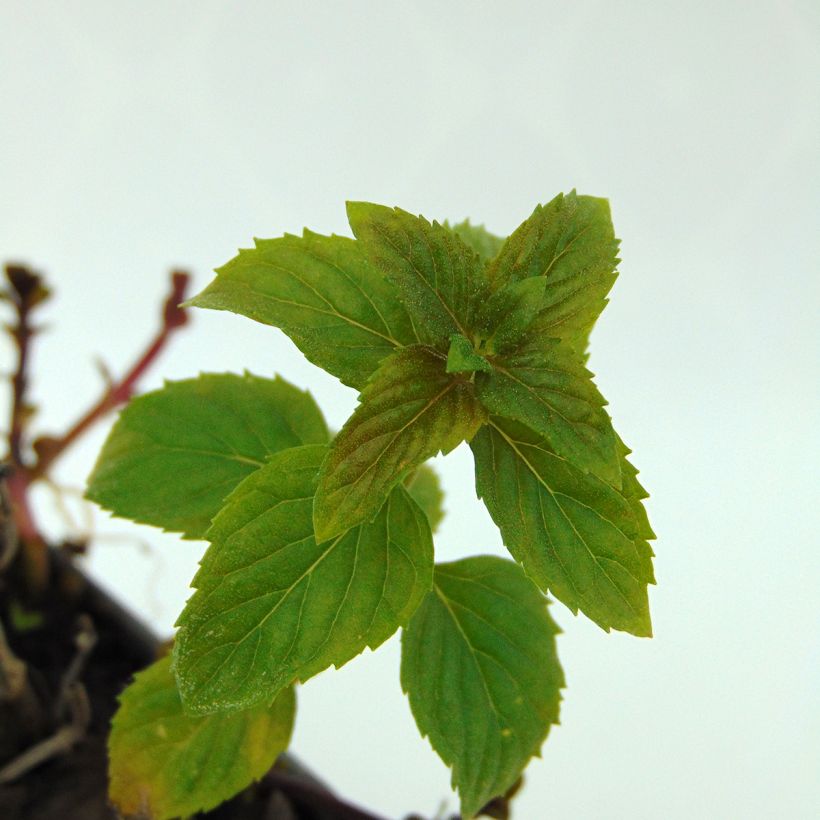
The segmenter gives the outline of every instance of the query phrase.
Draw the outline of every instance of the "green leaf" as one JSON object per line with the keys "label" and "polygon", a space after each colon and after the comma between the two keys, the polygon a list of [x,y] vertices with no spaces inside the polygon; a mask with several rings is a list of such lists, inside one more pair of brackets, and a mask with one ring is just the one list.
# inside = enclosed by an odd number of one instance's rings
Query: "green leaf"
{"label": "green leaf", "polygon": [[179,629],[174,648],[177,679],[186,707],[198,712],[246,707],[275,696],[285,685],[306,680],[331,665],[339,667],[368,647],[375,649],[407,621],[431,585],[433,553],[431,532],[425,515],[402,487],[392,493],[376,519],[318,546],[313,536],[312,505],[316,474],[327,448],[309,445],[280,452],[236,489],[207,534],[211,544],[192,583],[196,590],[178,621]]}
{"label": "green leaf", "polygon": [[558,723],[560,690],[565,685],[555,646],[555,636],[559,631],[547,612],[546,599],[515,563],[495,557],[481,556],[436,566],[434,586],[402,633],[401,682],[419,729],[453,772],[452,781],[461,798],[463,817],[472,817],[492,798],[504,794],[517,779],[531,757],[537,755],[552,723]]}
{"label": "green leaf", "polygon": [[209,810],[238,793],[269,770],[278,756],[288,745],[295,715],[295,696],[292,688],[284,689],[271,705],[265,703],[251,709],[204,716],[194,716],[184,711],[170,666],[170,658],[165,657],[136,675],[134,682],[120,695],[120,706],[114,717],[108,743],[109,755],[110,799],[122,815],[167,820]]}
{"label": "green leaf", "polygon": [[492,372],[492,368],[485,358],[475,351],[473,343],[460,334],[454,334],[451,338],[451,342],[447,358],[446,373],[472,373],[476,371]]}
{"label": "green leaf", "polygon": [[621,460],[621,471],[623,478],[622,494],[629,504],[637,524],[638,537],[635,542],[641,556],[644,569],[644,576],[649,583],[655,584],[654,570],[652,560],[654,552],[648,542],[655,539],[656,535],[650,524],[643,502],[649,495],[637,478],[638,470],[631,464],[627,458],[631,451],[619,437],[618,444]]}
{"label": "green leaf", "polygon": [[302,444],[327,442],[329,436],[323,417],[312,397],[280,378],[264,379],[247,373],[241,376],[232,374],[205,374],[193,379],[168,383],[161,389],[133,399],[121,413],[102,450],[88,483],[87,497],[119,516],[184,534],[185,538],[201,538],[232,489],[277,451]]}
{"label": "green leaf", "polygon": [[383,363],[360,396],[360,404],[335,439],[320,476],[314,507],[314,520],[317,539],[321,542],[373,517],[379,510],[391,489],[405,477],[409,471],[440,452],[448,452],[463,441],[471,439],[486,416],[474,396],[473,385],[463,377],[446,373],[444,358],[428,348],[417,346],[399,351]]}
{"label": "green leaf", "polygon": [[545,304],[546,281],[540,277],[534,277],[506,285],[492,295],[481,309],[477,323],[480,334],[485,338],[488,350],[500,353],[504,353],[515,347],[527,331]]}
{"label": "green leaf", "polygon": [[589,331],[607,303],[606,297],[616,278],[618,241],[614,236],[609,205],[606,199],[577,195],[574,191],[567,195],[559,195],[546,205],[538,206],[530,217],[507,240],[501,250],[488,266],[488,275],[496,290],[507,283],[535,276],[546,276],[548,285],[545,295],[545,305],[537,321],[539,328],[549,336],[565,339],[580,352],[584,351]]}
{"label": "green leaf", "polygon": [[444,494],[441,488],[438,476],[434,469],[427,464],[422,464],[405,479],[404,486],[428,518],[432,532],[435,533],[445,514],[443,506]]}
{"label": "green leaf", "polygon": [[358,243],[351,239],[337,236],[324,236],[305,230],[302,237],[290,235],[270,240],[257,240],[255,249],[240,250],[239,255],[217,271],[218,276],[203,292],[189,302],[194,306],[235,312],[281,329],[287,333],[309,360],[349,385],[360,389],[383,358],[402,346],[417,343],[418,339],[411,320],[401,303],[394,287],[370,264]]}
{"label": "green leaf", "polygon": [[430,223],[403,210],[362,202],[348,202],[347,209],[351,228],[369,256],[397,288],[419,331],[421,341],[446,353],[452,333],[459,333],[467,337],[473,311],[485,286],[485,278],[479,256],[455,234],[437,222]]}
{"label": "green leaf", "polygon": [[606,402],[592,381],[592,375],[583,365],[577,352],[557,340],[529,336],[527,342],[511,354],[491,358],[492,373],[475,375],[476,395],[490,413],[520,421],[547,438],[553,450],[583,470],[591,472],[619,489],[621,483],[620,466],[616,434],[604,406]]}
{"label": "green leaf", "polygon": [[506,240],[491,233],[482,225],[472,225],[468,219],[451,226],[446,220],[443,225],[457,235],[462,241],[476,252],[482,261],[487,261],[493,258],[499,251]]}
{"label": "green leaf", "polygon": [[576,612],[580,610],[607,631],[612,628],[643,636],[652,635],[646,584],[654,582],[651,572],[651,549],[647,557],[646,531],[633,510],[633,499],[627,498],[606,483],[578,469],[555,453],[543,438],[522,425],[494,417],[470,443],[475,456],[477,493],[484,501],[509,551],[536,583]]}

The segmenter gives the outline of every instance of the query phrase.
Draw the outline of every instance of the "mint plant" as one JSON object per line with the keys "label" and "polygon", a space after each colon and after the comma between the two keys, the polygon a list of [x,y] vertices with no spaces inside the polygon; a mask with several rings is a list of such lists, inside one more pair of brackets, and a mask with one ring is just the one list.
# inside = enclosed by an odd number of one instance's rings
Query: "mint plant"
{"label": "mint plant", "polygon": [[[187,305],[235,312],[284,331],[308,359],[360,393],[359,406],[334,438],[312,397],[281,379],[216,373],[174,383],[129,402],[110,434],[89,481],[87,496],[115,514],[210,543],[191,585],[195,591],[179,617],[172,655],[140,674],[124,694],[111,732],[111,796],[120,809],[166,819],[213,807],[262,774],[287,744],[295,711],[294,687],[403,631],[400,681],[420,730],[449,768],[467,818],[513,786],[558,719],[564,676],[554,647],[558,629],[547,610],[547,593],[604,628],[651,636],[647,585],[654,582],[645,493],[586,366],[589,335],[616,278],[617,246],[607,200],[570,193],[540,207],[504,241],[471,224],[432,223],[398,209],[358,201],[347,204],[353,238],[312,233],[258,241],[218,270],[216,279]],[[433,533],[442,515],[440,489],[426,461],[467,441],[474,454],[476,486],[514,561],[488,555],[434,564]]]}

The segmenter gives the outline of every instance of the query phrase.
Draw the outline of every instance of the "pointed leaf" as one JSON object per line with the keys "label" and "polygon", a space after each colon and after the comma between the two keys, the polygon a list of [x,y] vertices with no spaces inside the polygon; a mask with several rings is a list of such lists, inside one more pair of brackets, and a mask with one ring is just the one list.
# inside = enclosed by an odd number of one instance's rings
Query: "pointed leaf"
{"label": "pointed leaf", "polygon": [[435,533],[445,514],[443,506],[444,494],[441,488],[439,477],[433,468],[427,464],[423,464],[405,479],[404,486],[414,500],[424,512],[428,519],[432,532]]}
{"label": "pointed leaf", "polygon": [[309,360],[349,385],[360,389],[383,358],[400,346],[417,343],[418,339],[411,320],[401,303],[394,287],[371,265],[354,240],[338,236],[324,236],[305,230],[302,237],[290,235],[270,240],[257,240],[255,249],[240,250],[239,255],[217,271],[218,276],[205,290],[189,302],[193,306],[231,311],[280,328],[287,333]]}
{"label": "pointed leaf", "polygon": [[360,396],[360,404],[338,435],[323,466],[315,499],[314,518],[316,535],[320,542],[339,534],[361,522],[369,520],[377,513],[391,489],[412,469],[440,452],[448,452],[465,440],[470,440],[486,416],[474,397],[472,384],[463,377],[446,373],[444,359],[428,348],[417,346],[400,350],[382,364]]}
{"label": "pointed leaf", "polygon": [[187,708],[199,712],[246,707],[271,698],[294,681],[303,681],[332,665],[339,667],[368,647],[375,649],[407,621],[432,583],[432,540],[426,516],[402,487],[392,493],[376,519],[318,546],[313,536],[312,505],[316,474],[327,448],[310,445],[280,452],[236,489],[207,534],[211,543],[192,585],[197,589],[177,622],[180,627],[174,647],[176,677]]}
{"label": "pointed leaf", "polygon": [[495,557],[481,556],[436,566],[434,590],[429,593],[403,632],[401,680],[418,727],[453,773],[452,782],[460,793],[463,817],[470,818],[494,797],[504,794],[520,775],[530,758],[538,753],[552,723],[558,723],[560,689],[565,685],[554,642],[559,630],[548,614],[546,599],[515,563]]}
{"label": "pointed leaf", "polygon": [[470,443],[475,456],[477,493],[484,501],[511,554],[542,589],[548,591],[575,612],[580,610],[607,631],[612,628],[643,636],[652,635],[646,584],[652,583],[651,554],[647,556],[643,530],[632,509],[632,501],[601,480],[579,470],[552,450],[543,438],[519,424],[494,417]]}
{"label": "pointed leaf", "polygon": [[492,372],[475,375],[476,395],[489,412],[519,421],[546,437],[553,450],[584,471],[589,471],[620,489],[621,479],[617,438],[610,419],[604,408],[605,401],[592,381],[592,375],[583,365],[577,352],[560,341],[534,337],[513,353],[491,358]]}
{"label": "pointed leaf", "polygon": [[401,209],[361,202],[349,202],[347,208],[351,228],[372,260],[396,286],[420,333],[421,341],[446,353],[452,333],[468,334],[472,314],[486,281],[478,255],[455,234],[437,222],[430,223]]}
{"label": "pointed leaf", "polygon": [[232,374],[204,374],[194,379],[168,383],[161,389],[133,399],[121,413],[102,450],[88,483],[87,497],[119,516],[184,534],[185,538],[201,538],[232,489],[277,451],[302,444],[327,442],[329,437],[323,417],[312,397],[280,378],[264,379],[247,373],[241,376]]}
{"label": "pointed leaf", "polygon": [[582,353],[590,329],[606,304],[606,297],[616,278],[618,240],[614,236],[608,200],[577,195],[574,191],[566,196],[560,195],[547,204],[536,208],[532,215],[508,238],[500,252],[489,265],[488,276],[496,289],[508,282],[513,282],[534,276],[545,276],[548,282],[545,307],[537,320],[541,329],[553,337],[566,339]]}
{"label": "pointed leaf", "polygon": [[473,343],[459,334],[454,334],[451,338],[451,342],[447,358],[446,373],[472,373],[477,371],[492,372],[492,368],[485,358],[475,351]]}
{"label": "pointed leaf", "polygon": [[446,220],[443,225],[457,235],[462,241],[476,252],[482,261],[490,260],[497,254],[506,240],[491,233],[482,225],[472,225],[468,219],[451,226]]}
{"label": "pointed leaf", "polygon": [[271,705],[264,703],[251,709],[196,717],[184,711],[170,667],[170,657],[165,657],[136,675],[134,682],[120,695],[120,706],[113,719],[108,745],[109,755],[110,798],[121,815],[147,817],[157,820],[184,817],[213,808],[238,793],[269,770],[280,753],[287,748],[296,712],[293,688],[284,689]]}

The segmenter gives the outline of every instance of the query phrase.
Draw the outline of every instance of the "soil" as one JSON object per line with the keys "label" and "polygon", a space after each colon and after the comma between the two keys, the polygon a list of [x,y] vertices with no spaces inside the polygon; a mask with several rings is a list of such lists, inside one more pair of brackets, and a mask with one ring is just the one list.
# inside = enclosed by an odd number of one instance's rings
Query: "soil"
{"label": "soil", "polygon": [[[108,805],[106,740],[117,697],[135,672],[154,662],[163,647],[155,635],[84,575],[64,549],[49,550],[50,578],[46,589],[35,596],[24,583],[19,557],[0,577],[0,617],[6,640],[0,639],[0,781],[8,779],[9,768],[27,769],[25,756],[52,738],[51,747],[59,748],[38,764],[0,784],[0,817],[4,820],[116,820],[118,814]],[[197,817],[223,820],[379,820],[374,816],[342,801],[291,756],[283,755],[269,774],[241,794],[212,811]]]}

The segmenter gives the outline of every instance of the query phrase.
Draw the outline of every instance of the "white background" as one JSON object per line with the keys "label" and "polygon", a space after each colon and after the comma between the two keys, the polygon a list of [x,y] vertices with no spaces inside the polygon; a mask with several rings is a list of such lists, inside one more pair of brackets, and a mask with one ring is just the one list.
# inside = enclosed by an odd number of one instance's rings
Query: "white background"
{"label": "white background", "polygon": [[[568,680],[561,726],[554,729],[515,806],[517,819],[810,818],[818,808],[817,483],[820,364],[817,339],[820,201],[820,7],[814,2],[340,2],[3,2],[0,9],[0,258],[29,262],[48,274],[58,292],[35,357],[40,429],[57,432],[80,413],[100,388],[95,356],[120,373],[153,331],[170,265],[189,266],[200,289],[240,245],[304,227],[346,233],[344,199],[369,199],[441,219],[470,217],[503,235],[561,189],[609,196],[622,248],[621,276],[592,340],[591,366],[651,495],[659,585],[650,591],[656,637],[650,641],[602,631],[556,604],[552,611],[565,630],[559,647]],[[432,815],[449,795],[448,773],[415,728],[398,684],[398,641],[303,686],[293,749],[346,796],[391,818],[413,810]],[[143,387],[206,370],[276,373],[312,390],[335,428],[355,406],[355,394],[309,364],[280,332],[228,314],[199,312]],[[97,514],[91,571],[166,633],[182,605],[202,547]],[[440,559],[503,550],[496,530],[472,490],[472,458],[464,446],[441,463],[449,512],[436,544]],[[59,481],[81,485],[106,432],[101,428],[59,466]],[[38,497],[53,534],[66,533],[47,492]],[[11,347],[2,342],[3,368],[11,366]]]}

